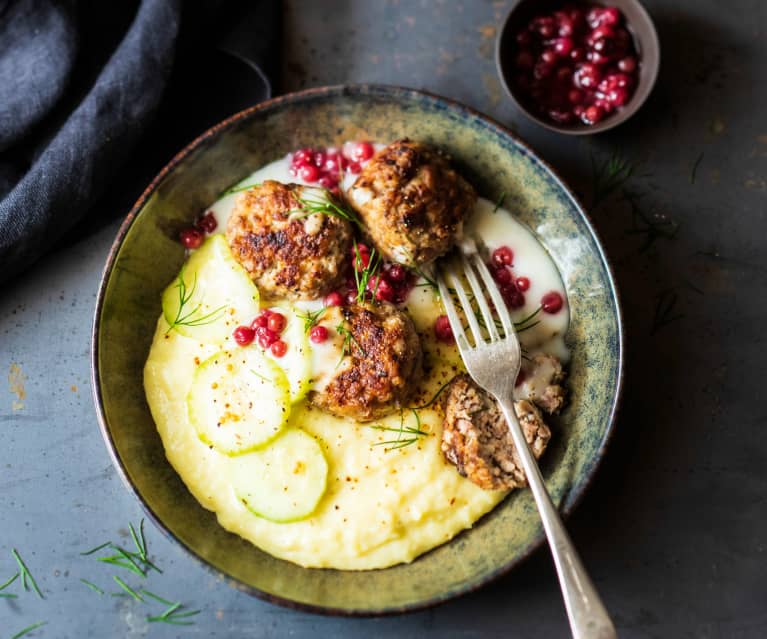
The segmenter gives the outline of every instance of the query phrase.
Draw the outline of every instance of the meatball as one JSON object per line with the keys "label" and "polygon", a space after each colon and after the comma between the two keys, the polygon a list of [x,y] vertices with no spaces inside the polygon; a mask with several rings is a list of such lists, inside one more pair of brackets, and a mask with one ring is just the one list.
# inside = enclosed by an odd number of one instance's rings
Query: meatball
{"label": "meatball", "polygon": [[330,195],[320,189],[265,180],[262,184],[246,191],[238,196],[227,225],[226,236],[234,257],[247,271],[262,293],[269,297],[284,297],[296,299],[309,299],[321,297],[337,287],[344,280],[344,270],[351,247],[352,229],[348,220],[320,212],[305,215],[301,199],[324,201]]}
{"label": "meatball", "polygon": [[452,169],[445,158],[422,144],[403,139],[392,143],[377,153],[362,170],[359,176],[347,192],[349,202],[366,225],[368,234],[376,247],[386,258],[411,266],[427,264],[448,252],[462,232],[462,225],[477,200],[476,192],[461,176]]}
{"label": "meatball", "polygon": [[[468,375],[462,374],[457,376],[445,390],[444,408],[445,412],[441,448],[446,459],[457,467],[459,473],[485,490],[505,490],[527,485],[526,477],[506,421],[495,400],[475,384]],[[544,451],[551,436],[550,430],[543,421],[540,412],[532,403],[526,400],[514,401],[514,408],[526,439],[535,457],[539,458]]]}
{"label": "meatball", "polygon": [[352,305],[335,310],[340,314],[337,330],[343,339],[343,358],[337,372],[321,387],[310,394],[310,402],[337,416],[353,418],[360,421],[368,421],[379,418],[401,407],[421,374],[422,352],[420,341],[411,318],[389,303]]}
{"label": "meatball", "polygon": [[533,357],[529,364],[525,366],[526,374],[522,383],[519,388],[520,394],[530,400],[545,412],[551,414],[559,413],[564,404],[565,398],[565,391],[561,384],[565,376],[560,361],[552,355],[540,353]]}

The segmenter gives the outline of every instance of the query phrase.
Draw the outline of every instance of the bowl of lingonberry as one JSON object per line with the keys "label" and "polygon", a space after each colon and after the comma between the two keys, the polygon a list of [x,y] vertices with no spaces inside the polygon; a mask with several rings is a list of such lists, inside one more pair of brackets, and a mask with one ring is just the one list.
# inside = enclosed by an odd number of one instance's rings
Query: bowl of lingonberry
{"label": "bowl of lingonberry", "polygon": [[572,135],[586,135],[608,130],[626,121],[641,107],[653,88],[659,69],[660,47],[656,31],[649,14],[637,0],[609,0],[605,3],[519,0],[511,9],[499,33],[496,50],[496,62],[501,80],[510,97],[522,112],[542,126],[555,131]]}

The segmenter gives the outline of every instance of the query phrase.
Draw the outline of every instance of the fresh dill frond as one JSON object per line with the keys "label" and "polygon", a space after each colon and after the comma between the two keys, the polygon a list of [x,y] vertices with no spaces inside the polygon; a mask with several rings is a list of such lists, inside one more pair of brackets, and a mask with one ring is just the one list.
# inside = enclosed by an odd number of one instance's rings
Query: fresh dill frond
{"label": "fresh dill frond", "polygon": [[492,212],[495,213],[503,206],[504,201],[506,197],[506,193],[502,192],[499,197],[499,198],[495,204],[495,205]]}
{"label": "fresh dill frond", "polygon": [[617,154],[612,155],[600,163],[596,159],[592,153],[591,157],[592,179],[592,200],[591,209],[594,209],[612,193],[623,185],[633,174],[635,170],[635,166],[628,161]]}
{"label": "fresh dill frond", "polygon": [[12,553],[18,565],[20,574],[21,574],[22,584],[25,591],[29,590],[29,584],[40,598],[45,599],[37,584],[33,576],[22,559],[16,548],[12,549]]}
{"label": "fresh dill frond", "polygon": [[255,187],[261,186],[261,182],[255,183],[239,186],[236,184],[228,189],[222,192],[219,197],[222,197],[233,194],[248,190]]}
{"label": "fresh dill frond", "polygon": [[371,292],[374,300],[381,279],[377,275],[382,265],[381,255],[373,248],[370,253],[367,265],[364,264],[357,240],[353,240],[353,246],[355,255],[353,269],[356,288],[356,297],[357,303],[365,302],[368,286],[372,278],[376,277],[376,284],[375,289]]}
{"label": "fresh dill frond", "polygon": [[700,152],[693,164],[690,175],[690,184],[694,184],[696,179],[696,174],[699,166],[702,161],[704,156],[704,152]]}
{"label": "fresh dill frond", "polygon": [[112,545],[112,541],[108,541],[87,551],[79,553],[82,556],[87,556],[95,553],[107,547]]}
{"label": "fresh dill frond", "polygon": [[[129,586],[117,575],[113,575],[113,579],[123,590],[126,593],[130,596],[137,601],[142,602],[145,600],[134,589]],[[122,594],[121,592],[116,594]]]}
{"label": "fresh dill frond", "polygon": [[147,622],[156,622],[182,626],[194,625],[195,622],[187,619],[200,613],[200,610],[183,611],[183,605],[180,603],[174,603],[161,614],[157,616],[151,616],[147,617]]}
{"label": "fresh dill frond", "polygon": [[409,409],[415,417],[416,423],[416,427],[405,426],[405,413],[403,409],[400,410],[400,424],[399,428],[386,427],[379,424],[370,426],[373,429],[385,432],[393,432],[397,433],[397,438],[384,441],[376,442],[372,446],[388,446],[387,450],[391,450],[403,448],[411,445],[418,441],[420,437],[429,436],[428,432],[423,430],[420,416],[414,407]]}
{"label": "fresh dill frond", "polygon": [[222,306],[206,314],[201,314],[202,303],[198,304],[190,310],[186,309],[195,292],[197,284],[197,275],[195,272],[191,289],[187,287],[184,277],[184,267],[182,267],[177,279],[176,287],[179,292],[179,303],[175,318],[170,322],[166,335],[172,330],[179,326],[195,327],[210,324],[220,319],[225,310],[226,306]]}
{"label": "fresh dill frond", "polygon": [[316,311],[311,311],[307,310],[305,314],[297,313],[298,318],[304,321],[304,330],[306,334],[317,324],[328,308],[324,306]]}
{"label": "fresh dill frond", "polygon": [[361,227],[362,223],[354,212],[343,207],[334,201],[332,195],[327,189],[323,189],[324,197],[320,196],[306,196],[296,198],[301,207],[289,213],[294,214],[299,218],[319,213],[343,219]]}
{"label": "fresh dill frond", "polygon": [[341,322],[334,328],[343,339],[341,353],[341,358],[336,366],[338,367],[346,356],[352,356],[352,345],[356,346],[363,358],[367,357],[367,353],[349,329]]}
{"label": "fresh dill frond", "polygon": [[102,589],[93,583],[85,579],[80,578],[80,581],[87,586],[87,587],[95,592],[100,595],[104,595],[106,593]]}
{"label": "fresh dill frond", "polygon": [[13,635],[10,639],[19,639],[24,636],[30,633],[34,630],[48,623],[44,621],[40,621],[42,622],[37,622],[26,627]]}
{"label": "fresh dill frond", "polygon": [[414,411],[428,408],[432,406],[440,396],[445,389],[451,384],[452,380],[448,380],[450,381],[443,383],[429,401],[419,406],[409,408]]}

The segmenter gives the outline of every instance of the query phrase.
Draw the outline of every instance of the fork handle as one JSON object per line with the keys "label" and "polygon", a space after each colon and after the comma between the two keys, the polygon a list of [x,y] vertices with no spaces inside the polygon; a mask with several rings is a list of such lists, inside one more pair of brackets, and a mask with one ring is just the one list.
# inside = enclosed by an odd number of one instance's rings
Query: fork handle
{"label": "fork handle", "polygon": [[505,399],[499,399],[499,403],[506,418],[516,448],[519,455],[539,512],[552,554],[565,604],[573,639],[617,639],[615,628],[567,532],[546,488],[536,461],[527,443],[513,407],[513,402]]}

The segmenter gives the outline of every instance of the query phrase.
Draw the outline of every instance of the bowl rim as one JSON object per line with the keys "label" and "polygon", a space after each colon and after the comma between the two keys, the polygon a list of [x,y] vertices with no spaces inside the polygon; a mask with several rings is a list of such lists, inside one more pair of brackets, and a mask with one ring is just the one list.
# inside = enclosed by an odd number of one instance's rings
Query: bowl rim
{"label": "bowl rim", "polygon": [[624,0],[634,7],[646,22],[649,28],[647,34],[649,40],[647,49],[655,51],[655,62],[650,69],[650,74],[646,79],[643,91],[638,100],[630,100],[623,110],[595,125],[561,126],[539,117],[531,111],[517,98],[507,77],[507,65],[502,58],[501,52],[502,44],[510,27],[512,16],[526,0],[514,0],[502,22],[496,38],[494,55],[496,70],[501,84],[506,94],[518,111],[535,123],[551,131],[565,135],[582,136],[592,135],[608,131],[624,123],[633,117],[642,107],[652,93],[658,77],[661,63],[661,48],[656,26],[649,12],[639,0]]}
{"label": "bowl rim", "polygon": [[598,255],[604,265],[617,320],[617,353],[616,388],[611,402],[608,423],[590,467],[584,478],[569,495],[571,499],[559,512],[565,520],[580,503],[594,480],[613,435],[617,413],[622,402],[624,382],[624,336],[623,313],[612,267],[590,217],[577,197],[555,170],[513,132],[492,118],[457,101],[427,91],[394,85],[361,83],[322,86],[285,94],[262,102],[234,114],[209,128],[175,154],[146,187],[121,224],[109,251],[100,281],[92,324],[90,373],[92,393],[100,430],[113,465],[126,488],[137,500],[148,517],[165,537],[173,541],[205,569],[239,590],[265,601],[299,611],[332,616],[357,617],[380,617],[424,610],[477,590],[509,572],[539,549],[546,539],[542,529],[521,554],[463,587],[417,603],[379,608],[352,608],[330,607],[302,602],[265,592],[218,569],[181,540],[161,521],[130,480],[126,466],[117,453],[104,410],[99,372],[99,337],[101,317],[107,289],[117,257],[130,228],[145,204],[162,182],[187,156],[212,137],[257,113],[278,109],[284,105],[305,102],[325,97],[367,95],[394,98],[419,98],[443,105],[455,113],[467,115],[481,121],[495,134],[509,138],[554,178],[581,216],[594,240]]}

